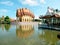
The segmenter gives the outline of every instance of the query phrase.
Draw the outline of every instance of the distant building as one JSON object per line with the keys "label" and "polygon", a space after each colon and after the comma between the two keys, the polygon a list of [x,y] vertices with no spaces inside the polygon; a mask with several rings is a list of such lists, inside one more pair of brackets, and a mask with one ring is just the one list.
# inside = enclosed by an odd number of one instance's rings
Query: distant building
{"label": "distant building", "polygon": [[0,23],[4,23],[4,18],[6,17],[2,16],[1,21]]}
{"label": "distant building", "polygon": [[45,20],[46,20],[51,24],[60,24],[60,10],[56,9],[55,9],[48,7],[47,10],[46,14],[44,16],[38,17]]}
{"label": "distant building", "polygon": [[29,22],[33,21],[34,17],[34,15],[30,10],[26,8],[21,8],[23,9],[18,9],[16,13],[17,20],[21,22]]}
{"label": "distant building", "polygon": [[11,23],[12,22],[15,22],[17,20],[10,18]]}

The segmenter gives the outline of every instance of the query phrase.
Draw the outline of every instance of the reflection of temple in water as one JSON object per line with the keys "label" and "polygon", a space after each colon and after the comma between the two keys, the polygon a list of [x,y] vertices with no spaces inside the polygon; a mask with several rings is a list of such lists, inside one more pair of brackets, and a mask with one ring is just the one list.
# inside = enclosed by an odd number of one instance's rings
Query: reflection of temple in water
{"label": "reflection of temple in water", "polygon": [[16,29],[16,35],[19,37],[26,38],[30,36],[31,36],[34,31],[34,29],[32,25],[20,25],[19,28]]}
{"label": "reflection of temple in water", "polygon": [[[52,45],[56,45],[56,44],[58,40],[57,36],[58,32],[56,31],[47,30],[43,30],[41,35],[39,35],[39,38],[43,40],[43,42],[44,40],[46,44]],[[47,44],[47,42],[48,42],[48,43]]]}

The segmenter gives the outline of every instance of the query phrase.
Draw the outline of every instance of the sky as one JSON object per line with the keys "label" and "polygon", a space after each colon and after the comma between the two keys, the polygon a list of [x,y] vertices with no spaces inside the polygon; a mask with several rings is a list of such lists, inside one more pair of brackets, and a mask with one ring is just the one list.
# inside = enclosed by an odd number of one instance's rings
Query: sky
{"label": "sky", "polygon": [[8,17],[16,19],[16,10],[20,8],[27,8],[31,11],[32,11],[35,16],[35,18],[37,18],[41,15],[45,15],[47,11],[47,7],[50,7],[55,9],[59,9],[60,11],[60,0],[0,0],[0,17],[5,16],[10,16]]}

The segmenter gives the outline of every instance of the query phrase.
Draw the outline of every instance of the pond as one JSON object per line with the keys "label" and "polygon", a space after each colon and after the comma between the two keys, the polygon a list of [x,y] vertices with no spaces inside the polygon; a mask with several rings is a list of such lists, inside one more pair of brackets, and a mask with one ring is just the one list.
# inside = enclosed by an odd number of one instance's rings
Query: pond
{"label": "pond", "polygon": [[59,31],[50,30],[46,29],[40,29],[38,28],[38,24],[33,25],[31,24],[23,25],[25,24],[21,25],[12,25],[4,24],[0,24],[0,45],[60,45],[60,39],[57,38],[58,33],[60,33]]}

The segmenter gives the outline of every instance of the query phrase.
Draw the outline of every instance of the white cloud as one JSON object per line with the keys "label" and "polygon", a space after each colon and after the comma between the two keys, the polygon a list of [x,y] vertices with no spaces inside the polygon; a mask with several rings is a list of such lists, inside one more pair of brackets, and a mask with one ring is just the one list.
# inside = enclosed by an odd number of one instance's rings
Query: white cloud
{"label": "white cloud", "polygon": [[12,6],[14,3],[10,1],[4,1],[0,2],[0,4],[3,4],[8,6]]}
{"label": "white cloud", "polygon": [[45,2],[45,0],[40,0],[40,3],[44,4]]}
{"label": "white cloud", "polygon": [[25,0],[20,2],[23,4],[26,4],[31,6],[35,6],[39,4],[38,3],[37,0]]}
{"label": "white cloud", "polygon": [[37,6],[41,4],[39,3],[44,4],[45,4],[45,0],[19,0],[20,2],[21,3],[25,5],[33,6]]}

